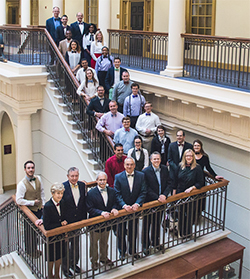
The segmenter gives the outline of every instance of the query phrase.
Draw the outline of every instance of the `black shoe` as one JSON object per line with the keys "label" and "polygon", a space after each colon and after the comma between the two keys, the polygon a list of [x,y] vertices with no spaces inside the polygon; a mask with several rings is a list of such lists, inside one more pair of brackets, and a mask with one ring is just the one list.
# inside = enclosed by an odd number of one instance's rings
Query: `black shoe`
{"label": "black shoe", "polygon": [[65,270],[67,271],[63,271],[64,276],[67,278],[72,278],[73,276],[72,272],[69,270]]}
{"label": "black shoe", "polygon": [[125,259],[125,255],[120,254],[119,259],[119,260],[124,261]]}
{"label": "black shoe", "polygon": [[145,248],[144,250],[143,248],[143,253],[146,257],[147,256],[150,254],[149,250]]}
{"label": "black shoe", "polygon": [[113,266],[114,264],[108,257],[107,259],[103,261],[101,259],[100,261],[102,264],[110,266]]}
{"label": "black shoe", "polygon": [[141,258],[139,254],[135,254],[137,255],[134,255],[134,259],[140,259]]}
{"label": "black shoe", "polygon": [[73,266],[71,268],[74,272],[78,274],[81,273],[81,268],[77,265]]}
{"label": "black shoe", "polygon": [[158,247],[156,249],[159,251],[163,251],[164,249],[164,245],[158,245]]}

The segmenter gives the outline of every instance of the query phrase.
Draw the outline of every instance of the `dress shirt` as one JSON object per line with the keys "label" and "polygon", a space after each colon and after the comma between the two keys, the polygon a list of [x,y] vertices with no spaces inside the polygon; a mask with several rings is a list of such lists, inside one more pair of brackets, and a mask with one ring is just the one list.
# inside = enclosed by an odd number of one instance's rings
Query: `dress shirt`
{"label": "dress shirt", "polygon": [[107,189],[106,191],[102,191],[102,188],[98,186],[97,186],[100,192],[104,202],[105,206],[107,206],[108,198]]}
{"label": "dress shirt", "polygon": [[81,83],[81,84],[77,90],[77,94],[80,95],[83,90],[85,94],[91,98],[96,95],[97,95],[97,88],[99,85],[99,81],[98,83],[97,81],[95,85],[93,82],[88,82],[88,87],[86,87],[85,80]]}
{"label": "dress shirt", "polygon": [[81,23],[78,22],[79,28],[82,35],[84,31],[84,23],[83,22]]}
{"label": "dress shirt", "polygon": [[158,181],[159,185],[159,195],[161,195],[161,179],[160,174],[161,170],[160,167],[157,169],[152,165],[154,171]]}
{"label": "dress shirt", "polygon": [[120,82],[120,68],[114,68],[114,84],[111,86],[113,86]]}
{"label": "dress shirt", "polygon": [[[148,151],[146,149],[142,148],[142,150],[144,154],[144,164],[143,169],[149,166],[149,158]],[[137,149],[135,153],[136,158],[137,162],[140,158],[141,152],[140,153],[141,148],[140,150],[137,151]],[[131,148],[128,152],[127,156],[130,157],[131,157],[132,151],[133,153],[134,148]]]}
{"label": "dress shirt", "polygon": [[126,172],[127,177],[130,190],[131,194],[133,190],[134,175],[134,171],[132,174],[131,172],[131,175]]}
{"label": "dress shirt", "polygon": [[133,97],[133,94],[130,95],[126,97],[124,101],[123,112],[124,116],[140,116],[138,115],[142,114],[142,109],[144,106],[146,101],[144,97],[139,93],[136,95],[139,97]]}
{"label": "dress shirt", "polygon": [[[114,58],[112,56],[106,57],[104,59],[103,55],[99,57],[98,58],[96,62],[95,69],[95,70],[98,75],[98,71],[105,71],[107,72],[109,68],[113,67],[112,66],[113,61],[114,63]],[[112,64],[111,62],[112,60]]]}
{"label": "dress shirt", "polygon": [[123,105],[124,103],[125,98],[131,94],[132,90],[131,88],[132,82],[133,81],[129,80],[128,84],[125,84],[123,80],[122,80],[114,86],[112,100],[115,100],[118,104]]}
{"label": "dress shirt", "polygon": [[58,204],[52,197],[52,202],[53,202],[57,210],[59,215],[61,215],[60,206],[60,201],[58,206]]}
{"label": "dress shirt", "polygon": [[57,19],[53,17],[53,21],[54,23],[55,29],[59,26],[61,25],[61,20],[62,19],[58,18]]}
{"label": "dress shirt", "polygon": [[91,39],[91,35],[95,36],[94,35],[93,33],[89,33],[89,34],[86,35],[86,33],[83,37],[83,39],[82,46],[85,51],[87,48],[87,46],[90,46],[92,42],[93,40],[94,42],[94,36],[92,41]]}
{"label": "dress shirt", "polygon": [[124,115],[118,112],[117,111],[116,116],[112,116],[112,114],[111,112],[107,112],[100,118],[96,125],[96,129],[101,132],[102,132],[106,129],[104,128],[105,126],[107,130],[113,131],[111,132],[115,133],[115,131],[122,127],[122,120],[124,116]]}
{"label": "dress shirt", "polygon": [[151,134],[149,135],[153,135],[156,132],[157,126],[161,124],[160,120],[158,116],[152,112],[151,112],[150,116],[146,116],[146,113],[143,114],[139,116],[139,117],[136,124],[136,129],[141,135],[146,136],[147,136],[146,131],[146,129],[150,129],[151,130]]}
{"label": "dress shirt", "polygon": [[76,187],[72,186],[74,185],[70,183],[72,194],[74,198],[75,204],[77,207],[80,196],[79,188],[78,186]]}
{"label": "dress shirt", "polygon": [[109,187],[114,187],[114,181],[115,175],[123,171],[124,171],[124,160],[128,157],[124,155],[123,155],[121,160],[118,160],[116,156],[117,155],[113,155],[113,156],[109,158],[106,162],[105,167],[105,171],[108,177],[108,183]]}
{"label": "dress shirt", "polygon": [[180,146],[178,142],[178,144],[179,158],[182,159],[181,157],[184,145],[185,142],[183,142]]}
{"label": "dress shirt", "polygon": [[[86,71],[85,72],[84,68],[80,68],[77,72],[76,77],[80,84],[84,81],[85,81]],[[96,72],[93,68],[89,67],[85,70],[91,69],[94,75],[94,78],[99,82]]]}
{"label": "dress shirt", "polygon": [[105,42],[102,45],[102,42],[98,42],[94,41],[91,44],[90,53],[93,60],[97,61],[97,56],[96,58],[95,54],[101,54],[102,52],[102,48],[103,46],[107,46]]}
{"label": "dress shirt", "polygon": [[123,127],[119,129],[115,132],[114,138],[114,142],[116,143],[120,143],[123,145],[124,153],[127,154],[130,148],[131,149],[134,145],[134,137],[138,134],[136,130],[130,127],[129,131],[125,131],[124,127]]}
{"label": "dress shirt", "polygon": [[81,53],[75,52],[77,53],[73,53],[70,51],[66,52],[68,53],[69,59],[69,65],[71,69],[73,69],[79,64],[81,57]]}
{"label": "dress shirt", "polygon": [[[21,181],[20,181],[17,186],[16,199],[17,204],[22,205],[29,206],[33,206],[35,205],[35,201],[34,200],[30,200],[24,199],[25,194],[26,192],[26,188],[23,182]],[[45,197],[43,185],[39,176],[36,177],[39,179],[41,187],[41,193],[42,205],[46,204],[45,203]],[[32,181],[30,182],[34,189],[36,189],[35,183],[36,182]],[[26,177],[28,180],[30,179]]]}
{"label": "dress shirt", "polygon": [[161,137],[158,135],[159,140],[161,144],[161,154],[165,153],[165,146],[164,145],[166,141],[166,137],[165,136]]}

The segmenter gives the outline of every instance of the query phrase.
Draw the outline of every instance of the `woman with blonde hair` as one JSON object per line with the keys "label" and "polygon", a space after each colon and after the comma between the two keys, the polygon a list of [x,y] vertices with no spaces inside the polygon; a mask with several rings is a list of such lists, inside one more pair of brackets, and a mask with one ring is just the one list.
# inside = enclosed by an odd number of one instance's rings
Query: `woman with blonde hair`
{"label": "woman with blonde hair", "polygon": [[95,36],[95,40],[91,43],[90,52],[92,58],[91,61],[91,66],[94,70],[95,69],[95,65],[98,57],[102,55],[102,50],[103,46],[107,46],[104,40],[103,34],[100,29],[99,31],[96,32]]}

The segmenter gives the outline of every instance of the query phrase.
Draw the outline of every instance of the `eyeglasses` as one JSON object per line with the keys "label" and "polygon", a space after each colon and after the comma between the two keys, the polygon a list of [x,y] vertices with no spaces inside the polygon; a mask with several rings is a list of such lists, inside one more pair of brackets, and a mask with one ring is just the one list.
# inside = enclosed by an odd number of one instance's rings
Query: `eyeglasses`
{"label": "eyeglasses", "polygon": [[137,144],[141,144],[141,140],[140,142],[138,141],[134,143]]}

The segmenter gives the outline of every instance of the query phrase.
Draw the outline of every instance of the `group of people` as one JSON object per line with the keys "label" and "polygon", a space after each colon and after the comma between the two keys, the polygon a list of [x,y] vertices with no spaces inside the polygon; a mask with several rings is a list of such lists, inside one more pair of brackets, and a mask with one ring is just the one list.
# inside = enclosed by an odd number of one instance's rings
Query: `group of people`
{"label": "group of people", "polygon": [[[145,162],[140,160],[141,172],[138,168],[136,156],[137,151],[133,150],[127,157],[124,153],[123,144],[117,142],[114,147],[115,154],[106,161],[105,172],[98,173],[96,180],[97,186],[88,191],[84,183],[79,180],[79,170],[75,167],[71,167],[67,173],[68,180],[62,183],[54,183],[51,187],[52,198],[45,203],[44,188],[40,177],[35,175],[35,164],[32,160],[24,163],[25,178],[17,184],[16,200],[19,205],[26,205],[38,217],[37,226],[43,223],[46,230],[52,229],[86,219],[88,212],[89,218],[101,216],[107,220],[112,216],[119,216],[119,210],[124,209],[129,213],[135,213],[146,202],[154,201],[165,202],[168,196],[184,192],[189,193],[195,189],[199,189],[205,185],[204,167],[217,179],[223,178],[216,175],[209,163],[209,158],[203,149],[202,142],[197,139],[191,144],[185,141],[185,132],[180,129],[177,133],[177,141],[169,144],[168,149],[167,162],[162,161],[166,158],[159,151],[153,151],[150,156],[150,162],[144,167]],[[75,274],[81,273],[81,269],[78,264],[80,256],[80,235],[68,239],[68,244],[49,244],[49,278],[59,278],[59,271],[61,263],[63,272],[66,277],[71,277]],[[121,262],[123,261],[127,252],[138,260],[140,256],[137,252],[137,228],[138,218],[134,220],[124,222],[113,227],[118,240],[118,248]],[[90,231],[90,257],[93,270],[97,270],[100,264],[112,266],[113,262],[108,256],[108,242],[111,226],[104,229]],[[145,216],[143,220],[142,241],[144,255],[149,255],[149,247],[153,246],[156,250],[163,250],[164,246],[160,240],[160,231],[163,213],[152,210],[153,218]],[[179,232],[182,237],[188,236],[192,231],[192,223],[189,215],[194,214],[183,205],[180,209]],[[38,257],[42,254],[37,249],[36,235],[28,233],[27,224],[24,228],[24,241],[27,254],[33,257]],[[140,136],[135,135],[135,146],[141,146],[142,142]],[[98,256],[98,241],[100,248],[100,256]]]}

